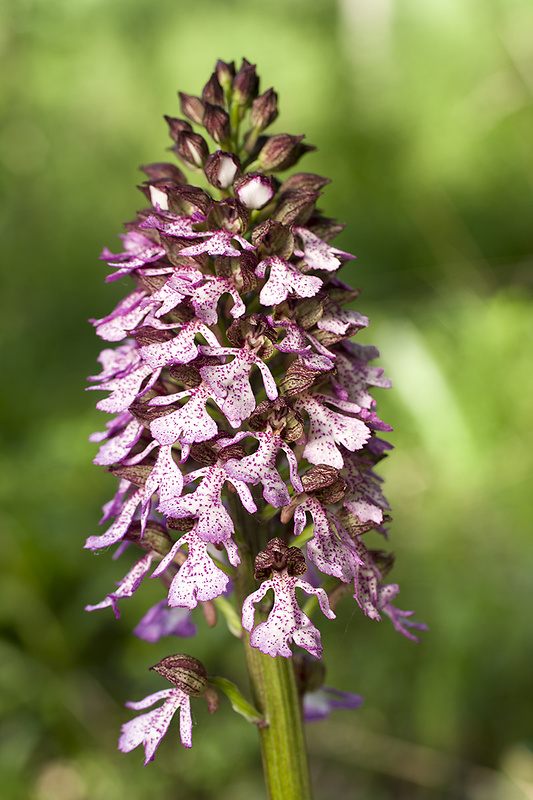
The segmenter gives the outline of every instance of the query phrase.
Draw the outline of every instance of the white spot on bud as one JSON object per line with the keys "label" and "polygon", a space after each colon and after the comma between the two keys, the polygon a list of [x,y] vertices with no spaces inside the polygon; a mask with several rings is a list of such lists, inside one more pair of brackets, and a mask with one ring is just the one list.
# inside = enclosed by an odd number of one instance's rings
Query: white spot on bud
{"label": "white spot on bud", "polygon": [[168,210],[168,199],[166,193],[154,186],[150,186],[150,196],[153,207],[159,206],[160,210]]}
{"label": "white spot on bud", "polygon": [[218,179],[221,188],[225,189],[230,187],[233,183],[237,170],[237,165],[231,157],[227,156],[221,156],[218,167]]}
{"label": "white spot on bud", "polygon": [[240,202],[250,209],[260,209],[266,205],[272,198],[274,194],[273,188],[268,180],[260,176],[256,176],[240,186],[236,191],[237,196]]}

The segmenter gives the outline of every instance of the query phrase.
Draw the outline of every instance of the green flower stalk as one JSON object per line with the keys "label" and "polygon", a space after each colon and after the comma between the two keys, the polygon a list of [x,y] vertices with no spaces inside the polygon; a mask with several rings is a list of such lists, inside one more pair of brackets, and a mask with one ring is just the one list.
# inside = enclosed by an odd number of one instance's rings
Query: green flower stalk
{"label": "green flower stalk", "polygon": [[[268,789],[271,798],[304,798],[310,795],[301,718],[320,719],[337,707],[357,708],[362,698],[323,686],[321,633],[309,616],[311,606],[332,621],[339,598],[350,594],[371,620],[388,616],[397,630],[414,640],[413,628],[425,628],[391,604],[399,587],[383,582],[393,559],[365,545],[367,531],[383,532],[389,508],[374,468],[391,447],[379,434],[391,428],[378,418],[369,388],[390,386],[381,369],[370,365],[378,350],[351,341],[369,319],[346,306],[359,294],[336,276],[342,264],[354,257],[329,243],[344,227],[315,209],[328,179],[300,171],[283,180],[277,176],[313,149],[299,135],[263,133],[277,117],[277,95],[271,88],[261,94],[255,68],[244,59],[241,68],[219,61],[200,98],[180,92],[182,118],[166,117],[175,154],[188,171],[199,174],[209,190],[190,184],[175,163],[157,163],[142,167],[147,179],[140,188],[149,205],[125,228],[124,251],[115,256],[106,249],[101,256],[113,269],[109,282],[130,275],[135,288],[106,318],[92,321],[99,337],[118,346],[104,349],[99,358],[102,369],[89,388],[110,392],[96,407],[113,415],[103,432],[90,437],[101,444],[96,460],[119,478],[118,492],[104,508],[105,534],[89,537],[85,546],[94,551],[117,544],[119,553],[132,546],[143,552],[114,591],[88,610],[112,607],[118,618],[120,602],[134,593],[147,575],[160,578],[166,595],[140,622],[133,633],[151,642],[169,634],[187,638],[196,632],[192,614],[199,604],[209,624],[216,622],[215,606],[224,614],[231,632],[243,638],[250,675],[253,704],[227,678],[211,677],[193,655],[170,655],[154,668],[173,685],[129,706],[143,711],[162,699],[164,704],[125,723],[118,747],[126,753],[143,743],[148,764],[179,707],[182,745],[192,746],[191,697],[205,697],[212,712],[218,707],[215,687],[227,694],[234,709],[259,728]],[[308,595],[307,614],[299,605],[296,588]]]}

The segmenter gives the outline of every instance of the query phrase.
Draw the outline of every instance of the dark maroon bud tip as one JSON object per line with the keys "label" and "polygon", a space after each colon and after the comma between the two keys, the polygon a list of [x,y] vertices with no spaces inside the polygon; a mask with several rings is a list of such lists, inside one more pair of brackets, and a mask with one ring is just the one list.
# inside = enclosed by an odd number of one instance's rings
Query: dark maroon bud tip
{"label": "dark maroon bud tip", "polygon": [[204,105],[201,99],[195,96],[180,92],[179,94],[181,110],[184,115],[194,123],[201,125],[203,121]]}
{"label": "dark maroon bud tip", "polygon": [[304,136],[295,136],[288,134],[278,134],[268,138],[262,148],[257,159],[264,171],[280,171],[288,168],[294,165],[304,153],[316,149],[312,146],[306,145],[302,143]]}
{"label": "dark maroon bud tip", "polygon": [[175,149],[178,155],[185,163],[198,168],[202,168],[206,162],[209,155],[209,149],[203,137],[198,134],[184,130],[178,134],[177,144]]}
{"label": "dark maroon bud tip", "polygon": [[233,81],[233,99],[237,104],[245,107],[249,106],[253,99],[257,96],[259,87],[259,79],[255,71],[255,65],[251,64],[244,58],[242,65],[239,71],[236,75]]}
{"label": "dark maroon bud tip", "polygon": [[202,100],[204,104],[208,103],[219,106],[222,108],[224,107],[224,92],[217,76],[217,72],[214,72],[204,87],[202,94]]}
{"label": "dark maroon bud tip", "polygon": [[236,71],[234,62],[227,63],[219,59],[216,66],[216,74],[219,82],[224,91],[228,94],[231,90]]}
{"label": "dark maroon bud tip", "polygon": [[259,96],[253,101],[251,109],[251,122],[254,129],[261,131],[268,127],[278,116],[277,101],[277,93],[271,88]]}
{"label": "dark maroon bud tip", "polygon": [[212,139],[218,144],[225,142],[230,137],[231,128],[229,115],[220,106],[205,102],[204,107],[203,125],[204,125]]}
{"label": "dark maroon bud tip", "polygon": [[177,143],[178,141],[179,134],[184,131],[192,132],[193,130],[191,125],[186,120],[175,118],[165,115],[164,117],[169,127],[169,132],[172,139]]}

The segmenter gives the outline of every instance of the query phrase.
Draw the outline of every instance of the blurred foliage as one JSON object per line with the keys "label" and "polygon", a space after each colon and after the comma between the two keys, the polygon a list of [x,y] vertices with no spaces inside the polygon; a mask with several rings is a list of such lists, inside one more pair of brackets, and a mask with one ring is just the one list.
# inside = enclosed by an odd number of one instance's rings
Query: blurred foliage
{"label": "blurred foliage", "polygon": [[[218,57],[239,59],[244,55],[257,64],[264,86],[278,89],[282,113],[273,130],[304,133],[320,149],[306,158],[305,168],[333,178],[322,205],[326,212],[349,222],[338,244],[358,254],[343,276],[365,289],[358,306],[374,323],[364,340],[379,345],[395,390],[379,394],[381,414],[394,425],[395,452],[382,468],[395,518],[391,533],[403,608],[414,608],[431,629],[418,647],[365,618],[347,601],[334,625],[322,625],[329,684],[365,695],[363,708],[308,728],[316,798],[513,800],[533,796],[532,633],[526,610],[531,597],[533,561],[529,501],[532,442],[531,186],[533,129],[532,5],[526,0],[325,0],[314,5],[304,0],[198,0],[193,5],[163,0],[154,5],[132,0],[7,0],[0,11],[0,42],[5,90],[0,102],[1,237],[4,244],[1,497],[2,547],[0,678],[0,783],[6,800],[139,800],[148,796],[219,800],[264,797],[257,743],[250,727],[225,704],[212,719],[197,700],[193,750],[180,748],[175,724],[149,767],[142,769],[140,752],[127,756],[115,752],[119,726],[130,714],[122,704],[157,688],[146,668],[184,643],[147,644],[131,637],[130,631],[159,590],[151,581],[124,608],[119,623],[109,613],[83,614],[84,604],[98,601],[126,571],[124,565],[81,550],[112,490],[113,479],[90,464],[95,449],[85,439],[104,422],[83,390],[86,374],[94,371],[98,344],[85,319],[104,315],[127,285],[105,286],[98,254],[103,245],[117,248],[116,233],[139,205],[137,164],[160,160],[168,143],[162,113],[177,114],[176,89],[198,93]],[[220,625],[209,631],[199,619],[200,633],[190,648],[211,670],[245,684],[240,646]]]}

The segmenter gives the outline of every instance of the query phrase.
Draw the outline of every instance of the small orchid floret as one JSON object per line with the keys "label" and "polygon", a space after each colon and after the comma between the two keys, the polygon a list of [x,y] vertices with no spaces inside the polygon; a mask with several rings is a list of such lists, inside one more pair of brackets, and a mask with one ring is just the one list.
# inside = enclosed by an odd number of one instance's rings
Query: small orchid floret
{"label": "small orchid floret", "polygon": [[[178,498],[169,499],[159,505],[159,510],[165,514],[180,519],[191,516],[199,519],[196,531],[197,535],[206,542],[217,543],[224,542],[230,539],[234,532],[234,523],[223,502],[221,494],[224,485],[230,478],[223,465],[217,464],[194,471],[187,476],[187,483],[202,478],[200,485],[193,493],[184,494]],[[250,513],[254,513],[257,509],[247,485],[242,481],[231,479],[232,484],[236,490],[244,506]]]}
{"label": "small orchid floret", "polygon": [[[322,650],[320,633],[300,608],[296,596],[296,588],[301,588],[308,594],[313,594],[317,596],[321,610],[328,619],[334,619],[336,615],[330,608],[327,593],[321,588],[315,588],[299,577],[306,569],[303,553],[294,547],[290,548],[278,537],[268,543],[266,551],[261,551],[256,558],[255,577],[260,577],[271,570],[272,578],[264,581],[260,588],[245,599],[242,609],[242,624],[244,629],[250,632],[250,644],[270,656],[291,657],[290,641],[305,649],[317,658],[321,658]],[[270,588],[274,593],[274,604],[266,621],[260,623],[254,628],[255,604],[261,601]]]}
{"label": "small orchid floret", "polygon": [[155,439],[163,445],[179,442],[182,446],[209,440],[218,434],[218,427],[215,421],[206,410],[206,401],[211,398],[212,391],[208,384],[202,382],[199,386],[186,391],[170,395],[156,397],[149,401],[150,406],[164,406],[188,397],[188,401],[178,409],[164,416],[157,418],[150,423],[150,430]]}
{"label": "small orchid floret", "polygon": [[213,258],[220,257],[240,257],[243,252],[232,244],[232,240],[237,241],[243,250],[250,251],[255,250],[255,246],[251,245],[245,238],[235,233],[222,230],[210,231],[201,233],[200,235],[207,238],[201,243],[183,248],[180,252],[180,256],[197,256],[205,253]]}
{"label": "small orchid floret", "polygon": [[349,536],[336,516],[314,497],[304,495],[305,499],[296,506],[294,513],[294,533],[296,537],[304,530],[306,519],[306,512],[311,514],[313,521],[313,539],[306,545],[309,558],[322,573],[336,577],[346,583],[352,582],[357,573],[357,569],[363,562]]}
{"label": "small orchid floret", "polygon": [[332,271],[336,271],[343,261],[356,258],[351,254],[334,247],[320,239],[316,234],[306,228],[294,226],[293,231],[299,238],[303,245],[302,249],[296,248],[294,252],[296,256],[304,259],[307,266],[313,269]]}
{"label": "small orchid floret", "polygon": [[258,265],[254,273],[260,278],[265,278],[267,268],[270,268],[270,274],[260,293],[260,301],[263,306],[270,306],[282,303],[291,291],[301,298],[313,297],[321,288],[323,281],[319,278],[303,274],[298,268],[277,256],[264,258]]}
{"label": "small orchid floret", "polygon": [[190,697],[181,690],[177,687],[157,692],[148,696],[141,701],[125,703],[127,707],[136,710],[143,710],[164,699],[163,706],[135,718],[122,725],[118,748],[121,752],[128,753],[142,744],[145,750],[145,766],[154,759],[155,752],[167,730],[176,711],[180,708],[180,737],[182,745],[188,748],[192,747],[192,720],[190,706]]}
{"label": "small orchid floret", "polygon": [[278,389],[269,369],[262,359],[251,349],[201,346],[201,353],[208,355],[229,355],[234,356],[231,362],[219,365],[201,367],[200,372],[203,379],[211,388],[217,399],[217,404],[234,428],[238,427],[255,410],[256,400],[250,383],[249,372],[254,363],[261,371],[266,392],[269,399],[274,400],[278,395]]}
{"label": "small orchid floret", "polygon": [[149,551],[143,558],[136,562],[124,578],[118,585],[118,589],[112,593],[108,594],[106,598],[98,604],[85,606],[85,611],[92,611],[102,609],[108,607],[112,607],[117,619],[121,616],[117,604],[119,599],[131,597],[141,583],[151,566],[154,554]]}
{"label": "small orchid floret", "polygon": [[[290,496],[286,484],[282,479],[276,467],[276,458],[280,449],[284,452],[289,463],[292,484],[297,491],[302,491],[303,487],[298,472],[298,463],[293,451],[282,441],[280,435],[270,430],[263,432],[243,432],[243,436],[253,436],[259,441],[259,447],[254,453],[239,460],[235,459],[228,460],[224,466],[229,476],[253,485],[263,484],[263,498],[275,508],[279,508],[290,503]],[[239,438],[243,437],[238,434]]]}
{"label": "small orchid floret", "polygon": [[[303,455],[311,464],[327,464],[339,469],[343,466],[344,460],[338,445],[342,444],[350,451],[361,449],[372,433],[362,421],[334,411],[328,408],[314,396],[308,393],[304,393],[298,397],[295,403],[295,408],[305,410],[309,417],[309,429],[307,433],[307,440]],[[327,402],[338,405],[339,401],[336,397],[327,398]]]}
{"label": "small orchid floret", "polygon": [[[170,584],[168,596],[168,606],[173,607],[184,607],[193,610],[199,602],[212,600],[224,593],[228,586],[229,578],[214,562],[209,554],[207,544],[198,535],[194,528],[179,539],[153,572],[152,577],[160,576],[172,564],[180,548],[187,544],[188,550],[188,555]],[[236,546],[232,539],[227,539],[224,543],[228,555],[228,559],[233,566],[237,566],[240,560]]]}
{"label": "small orchid floret", "polygon": [[215,334],[200,320],[193,320],[183,326],[175,337],[167,341],[150,344],[140,348],[141,357],[154,369],[178,363],[183,364],[188,363],[197,357],[199,345],[195,343],[195,338],[199,333],[210,345],[219,346],[219,342]]}

